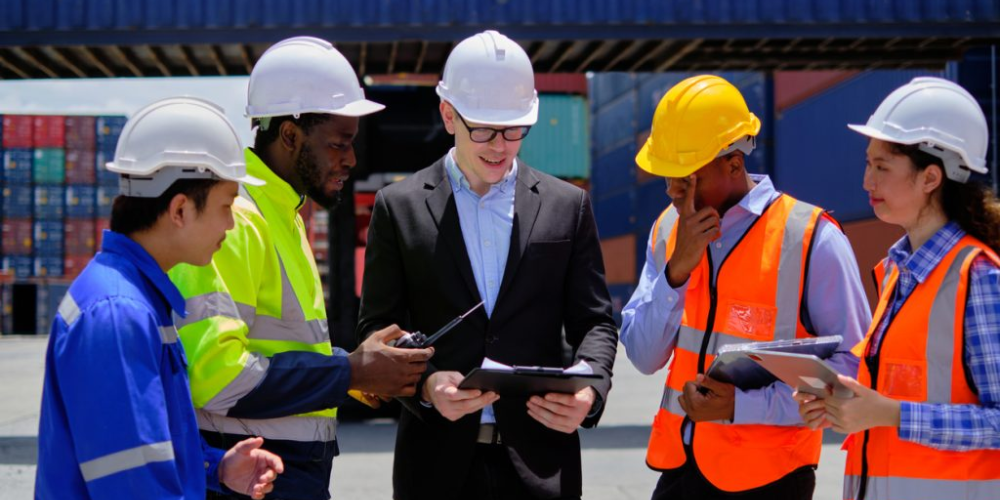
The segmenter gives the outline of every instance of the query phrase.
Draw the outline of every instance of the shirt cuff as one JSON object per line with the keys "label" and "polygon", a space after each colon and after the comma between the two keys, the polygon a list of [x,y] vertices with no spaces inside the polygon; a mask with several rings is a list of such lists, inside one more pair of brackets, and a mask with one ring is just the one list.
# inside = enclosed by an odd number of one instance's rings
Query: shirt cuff
{"label": "shirt cuff", "polygon": [[931,416],[932,412],[922,412],[923,406],[916,403],[903,401],[900,405],[900,424],[898,434],[900,439],[916,443],[921,443],[921,429],[928,429],[932,428]]}
{"label": "shirt cuff", "polygon": [[219,472],[219,468],[222,458],[226,454],[224,450],[219,449],[207,446],[203,446],[204,454],[204,464],[206,476],[207,489],[217,492],[224,492],[223,488],[220,482]]}

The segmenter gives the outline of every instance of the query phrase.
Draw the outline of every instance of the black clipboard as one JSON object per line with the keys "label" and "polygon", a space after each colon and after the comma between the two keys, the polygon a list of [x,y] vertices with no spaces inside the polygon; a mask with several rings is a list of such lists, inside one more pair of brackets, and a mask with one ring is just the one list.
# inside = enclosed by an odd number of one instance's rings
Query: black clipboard
{"label": "black clipboard", "polygon": [[478,389],[484,392],[491,391],[504,396],[527,396],[552,392],[570,394],[574,394],[601,379],[601,375],[582,375],[562,373],[562,369],[554,368],[525,368],[515,367],[514,371],[493,369],[475,368],[459,383],[458,389]]}

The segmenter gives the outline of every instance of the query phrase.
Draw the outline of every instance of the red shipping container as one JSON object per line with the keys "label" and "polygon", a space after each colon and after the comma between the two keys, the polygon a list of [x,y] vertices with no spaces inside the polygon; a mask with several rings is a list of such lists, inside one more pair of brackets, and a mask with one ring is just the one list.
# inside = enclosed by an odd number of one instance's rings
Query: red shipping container
{"label": "red shipping container", "polygon": [[92,116],[67,116],[65,119],[65,145],[67,149],[74,149],[92,151],[96,150],[96,117]]}
{"label": "red shipping container", "polygon": [[3,138],[2,142],[4,148],[32,148],[33,124],[32,115],[3,115]]}
{"label": "red shipping container", "polygon": [[65,146],[65,116],[41,115],[33,117],[33,143],[35,148],[60,148]]}
{"label": "red shipping container", "polygon": [[33,225],[31,219],[4,219],[2,223],[2,253],[5,255],[32,255],[33,245]]}
{"label": "red shipping container", "polygon": [[64,225],[64,231],[65,251],[67,255],[93,255],[96,250],[95,242],[97,238],[95,221],[91,219],[66,219]]}
{"label": "red shipping container", "polygon": [[67,148],[65,154],[65,170],[66,182],[69,184],[82,184],[87,185],[96,183],[96,174],[95,153],[93,150],[81,149],[73,149]]}
{"label": "red shipping container", "polygon": [[95,219],[95,242],[96,240],[95,252],[100,250],[103,241],[102,237],[104,229],[110,229],[110,218],[104,218],[103,217]]}
{"label": "red shipping container", "polygon": [[68,278],[75,278],[83,270],[93,257],[93,254],[77,255],[71,255],[67,254],[64,258],[63,277]]}

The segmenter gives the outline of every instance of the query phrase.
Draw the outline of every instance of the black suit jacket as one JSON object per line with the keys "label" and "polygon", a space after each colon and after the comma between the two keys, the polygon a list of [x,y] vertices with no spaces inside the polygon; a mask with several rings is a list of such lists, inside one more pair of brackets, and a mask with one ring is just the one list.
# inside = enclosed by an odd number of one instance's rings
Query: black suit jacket
{"label": "black suit jacket", "polygon": [[[466,373],[480,365],[485,356],[504,364],[563,366],[562,329],[577,359],[586,360],[603,379],[595,387],[601,402],[607,401],[617,341],[594,216],[587,192],[539,171],[519,161],[515,192],[515,210],[509,254],[493,314],[489,320],[481,308],[436,343],[428,374],[435,370],[451,370]],[[360,338],[392,324],[429,334],[481,301],[461,230],[457,208],[443,158],[431,166],[381,190],[376,197],[368,237],[358,330]],[[404,398],[395,451],[393,479],[395,499],[456,498],[469,472],[480,420],[480,411],[450,423],[434,409],[419,405],[420,386],[416,398]],[[527,415],[525,398],[502,397],[494,406],[498,428],[516,470],[532,492],[544,498],[581,494],[580,436],[550,430]],[[595,426],[601,415],[600,410],[583,422],[583,427]]]}

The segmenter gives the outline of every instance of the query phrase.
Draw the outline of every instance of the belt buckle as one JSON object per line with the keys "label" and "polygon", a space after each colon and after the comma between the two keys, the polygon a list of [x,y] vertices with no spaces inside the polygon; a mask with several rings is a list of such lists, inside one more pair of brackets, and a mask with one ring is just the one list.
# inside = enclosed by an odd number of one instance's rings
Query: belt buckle
{"label": "belt buckle", "polygon": [[500,434],[495,424],[481,424],[479,428],[477,439],[477,443],[482,444],[502,444]]}

